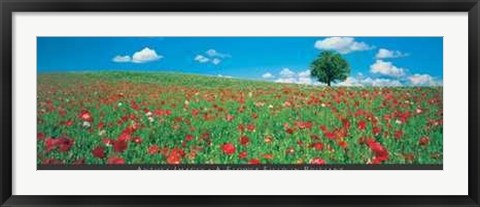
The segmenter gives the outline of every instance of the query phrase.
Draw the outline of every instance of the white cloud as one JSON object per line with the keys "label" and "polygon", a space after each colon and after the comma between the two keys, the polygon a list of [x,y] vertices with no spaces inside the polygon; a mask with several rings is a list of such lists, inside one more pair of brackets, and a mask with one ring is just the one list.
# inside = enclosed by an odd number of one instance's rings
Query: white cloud
{"label": "white cloud", "polygon": [[212,63],[215,65],[218,65],[221,61],[221,60],[217,58],[213,58],[215,59],[212,59]]}
{"label": "white cloud", "polygon": [[296,82],[303,84],[313,84],[313,79],[312,81],[310,70],[306,70],[306,71],[299,72],[297,75],[298,75],[298,81]]}
{"label": "white cloud", "polygon": [[336,86],[363,86],[363,85],[359,79],[352,77],[347,77],[347,79],[345,81],[337,83],[338,84],[333,84]]}
{"label": "white cloud", "polygon": [[219,74],[216,76],[223,78],[233,78],[233,76],[224,75],[220,74]]}
{"label": "white cloud", "polygon": [[157,54],[154,50],[147,47],[146,47],[140,51],[135,52],[131,57],[128,55],[118,55],[113,58],[112,59],[113,62],[122,63],[130,62],[135,63],[143,63],[155,61],[160,59],[164,57],[162,56]]}
{"label": "white cloud", "polygon": [[[370,77],[359,72],[356,76],[350,76],[345,80],[340,82],[332,83],[332,86],[337,86],[341,87],[345,86],[352,87],[362,87],[366,86],[373,87],[390,87],[413,86],[438,86],[442,85],[442,81],[438,80],[431,76],[427,74],[415,74],[410,76],[404,73],[402,68],[402,76],[382,77]],[[288,68],[283,68],[278,74],[278,78],[271,81],[279,83],[289,83],[310,85],[321,86],[325,86],[325,83],[318,82],[315,78],[311,76],[310,70],[295,72]],[[267,79],[271,79],[275,77],[272,73],[266,73],[262,75],[262,78]],[[394,71],[399,70],[394,66],[389,66],[387,71],[393,70]]]}
{"label": "white cloud", "polygon": [[136,52],[132,55],[131,62],[136,63],[143,63],[155,61],[160,59],[164,57],[162,56],[157,54],[156,51],[147,47],[146,47],[140,51]]}
{"label": "white cloud", "polygon": [[296,73],[287,68],[285,68],[279,73],[281,79],[282,78],[294,78],[296,75]]}
{"label": "white cloud", "polygon": [[400,77],[405,75],[405,72],[403,68],[399,68],[395,66],[390,62],[388,62],[381,60],[376,60],[376,62],[370,66],[370,72],[376,74],[380,74],[385,76],[396,77]]}
{"label": "white cloud", "polygon": [[415,74],[408,77],[409,82],[410,80],[411,85],[418,86],[437,86],[442,85],[442,81],[441,80],[437,80],[433,77],[427,74]]}
{"label": "white cloud", "polygon": [[410,54],[400,52],[400,51],[389,50],[384,48],[380,48],[376,55],[376,58],[379,59],[394,58],[405,57],[409,55]]}
{"label": "white cloud", "polygon": [[276,77],[272,74],[268,72],[266,74],[265,72],[262,76],[262,78],[267,79],[275,78]]}
{"label": "white cloud", "polygon": [[217,65],[221,63],[223,59],[231,57],[230,55],[221,53],[217,51],[214,49],[209,49],[203,54],[197,54],[194,59],[196,61],[200,63],[211,63],[215,65]]}
{"label": "white cloud", "polygon": [[193,59],[196,61],[201,63],[205,63],[209,61],[210,61],[210,59],[202,55],[198,55]]}
{"label": "white cloud", "polygon": [[275,80],[275,82],[280,83],[289,83],[304,84],[311,85],[316,84],[311,77],[310,72],[309,70],[302,71],[297,73],[287,68],[285,68],[281,70],[279,74],[279,78]]}
{"label": "white cloud", "polygon": [[299,77],[304,78],[308,78],[306,77],[310,78],[311,76],[310,70],[306,70],[306,71],[299,72],[298,75]]}
{"label": "white cloud", "polygon": [[336,51],[341,54],[347,54],[351,52],[357,51],[361,51],[373,49],[374,47],[367,44],[363,42],[356,42],[354,38],[350,37],[332,37],[328,38],[324,38],[326,39],[316,41],[314,47],[321,50],[332,50]]}
{"label": "white cloud", "polygon": [[358,78],[353,77],[349,77],[344,81],[333,85],[338,86],[357,86],[355,87],[364,86],[387,87],[395,87],[402,86],[402,83],[398,80],[382,78],[376,78],[374,79],[369,77],[365,78],[357,77]]}
{"label": "white cloud", "polygon": [[214,49],[210,49],[205,52],[208,56],[212,57],[216,57],[225,58],[230,57],[230,55],[221,53],[217,51]]}
{"label": "white cloud", "polygon": [[384,87],[388,87],[411,86],[442,86],[442,81],[435,78],[427,74],[415,74],[401,79],[381,78],[376,78],[360,76],[354,77],[348,77],[345,81],[337,83],[332,85],[336,86],[365,86]]}
{"label": "white cloud", "polygon": [[374,79],[370,78],[365,78],[367,79],[362,80],[363,84],[369,86],[382,86],[395,87],[402,86],[402,83],[398,80],[389,79],[383,78],[378,78]]}
{"label": "white cloud", "polygon": [[119,55],[115,56],[112,60],[114,62],[122,63],[125,62],[129,62],[131,61],[131,57],[127,55],[124,56]]}

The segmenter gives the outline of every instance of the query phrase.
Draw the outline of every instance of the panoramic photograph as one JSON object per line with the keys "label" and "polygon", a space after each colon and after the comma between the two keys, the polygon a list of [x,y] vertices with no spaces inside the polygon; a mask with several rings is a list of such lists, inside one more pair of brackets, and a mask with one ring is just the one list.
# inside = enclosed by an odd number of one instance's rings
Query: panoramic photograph
{"label": "panoramic photograph", "polygon": [[37,168],[48,166],[66,167],[79,166],[98,166],[113,167],[137,165],[142,166],[205,166],[212,165],[237,166],[335,166],[339,167],[358,166],[443,166],[443,37],[437,37],[250,37],[170,37],[37,37]]}

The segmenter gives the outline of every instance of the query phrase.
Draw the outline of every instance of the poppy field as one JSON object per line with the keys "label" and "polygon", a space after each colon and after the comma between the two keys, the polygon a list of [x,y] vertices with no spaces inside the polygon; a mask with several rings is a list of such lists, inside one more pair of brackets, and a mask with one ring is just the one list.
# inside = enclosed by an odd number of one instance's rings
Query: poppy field
{"label": "poppy field", "polygon": [[289,84],[172,73],[128,72],[92,72],[88,73],[59,73],[39,74],[37,81],[37,164],[274,164],[443,164],[443,87],[330,87]]}

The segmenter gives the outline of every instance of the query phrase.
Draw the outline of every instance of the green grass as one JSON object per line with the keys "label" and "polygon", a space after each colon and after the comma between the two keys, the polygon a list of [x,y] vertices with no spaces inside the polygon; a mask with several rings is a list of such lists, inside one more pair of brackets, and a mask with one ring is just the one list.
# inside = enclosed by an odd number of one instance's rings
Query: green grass
{"label": "green grass", "polygon": [[[122,157],[127,164],[166,164],[168,156],[173,156],[171,150],[177,147],[185,153],[179,157],[180,163],[199,164],[243,164],[258,158],[262,163],[283,164],[308,163],[314,158],[320,158],[328,164],[366,164],[374,160],[375,152],[366,144],[362,144],[361,140],[367,138],[379,143],[388,151],[388,158],[381,163],[388,164],[441,164],[443,159],[443,106],[442,87],[412,87],[379,88],[369,87],[343,87],[333,88],[254,81],[171,73],[119,72],[97,72],[93,73],[74,73],[42,74],[38,76],[37,110],[38,120],[37,130],[48,138],[66,137],[74,141],[74,145],[66,152],[61,152],[58,148],[47,152],[45,146],[45,139],[39,139],[37,143],[38,164],[51,160],[71,164],[79,160],[89,164],[106,164],[109,157]],[[140,137],[143,141],[139,144],[129,141],[127,150],[120,153],[102,142],[104,138],[118,139],[121,132],[135,123],[139,127],[132,133],[132,137]],[[326,138],[320,126],[325,126],[328,131],[347,131],[333,139]],[[93,118],[89,128],[79,116],[82,110],[87,110]],[[221,146],[226,143],[235,144],[235,153],[229,156],[223,152]],[[94,157],[92,150],[99,146],[105,148],[105,158]],[[149,154],[147,149],[153,145],[159,146],[164,152]],[[251,140],[247,146],[242,146],[239,141],[241,136],[246,136]],[[300,129],[296,122],[311,123],[312,128]],[[254,125],[256,130],[239,130],[239,125]],[[323,150],[318,150],[310,146],[318,141],[324,145]],[[401,113],[410,113],[406,122],[399,123]],[[171,111],[170,115],[155,115],[154,110]],[[365,130],[357,128],[360,121],[367,122]],[[428,144],[419,144],[421,137],[429,138]],[[243,151],[247,152],[247,158],[240,159],[238,154]],[[403,136],[395,139],[395,131],[403,131]],[[382,131],[376,135],[372,132],[374,125]],[[342,125],[342,118],[350,123],[350,128]],[[193,140],[185,142],[185,135],[193,135]],[[348,143],[346,149],[339,146],[341,141]],[[235,117],[227,122],[227,114]],[[97,127],[101,122],[106,126],[101,129]],[[289,127],[293,130],[292,134],[286,132]],[[73,122],[71,126],[64,125],[68,121]],[[208,140],[201,137],[208,133]],[[147,116],[147,110],[154,114]],[[270,154],[273,158],[267,159]]]}

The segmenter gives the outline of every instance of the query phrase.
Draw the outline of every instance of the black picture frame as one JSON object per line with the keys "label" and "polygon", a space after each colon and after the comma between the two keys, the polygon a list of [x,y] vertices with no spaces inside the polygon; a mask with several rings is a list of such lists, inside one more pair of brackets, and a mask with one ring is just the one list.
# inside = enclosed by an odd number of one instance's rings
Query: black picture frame
{"label": "black picture frame", "polygon": [[[137,0],[0,0],[1,33],[0,44],[3,52],[0,57],[1,69],[0,97],[1,101],[0,150],[1,159],[0,164],[0,206],[215,206],[356,206],[480,206],[479,181],[479,124],[479,90],[480,86],[479,59],[480,38],[479,33],[480,5],[478,0],[300,0]],[[12,12],[155,12],[153,11],[174,12],[180,11],[237,12],[243,11],[258,12],[276,12],[280,11],[295,12],[468,12],[468,68],[469,81],[468,102],[469,106],[468,143],[468,195],[464,196],[30,196],[12,195],[12,63]]]}

